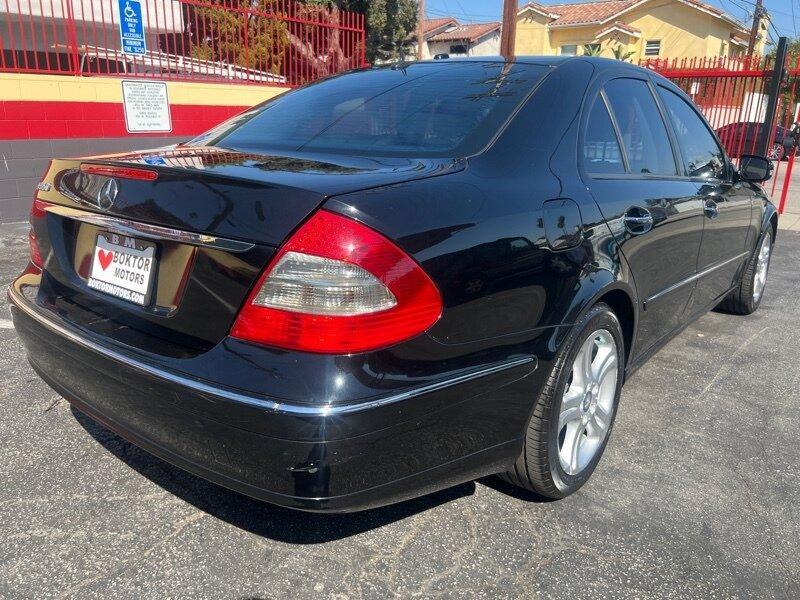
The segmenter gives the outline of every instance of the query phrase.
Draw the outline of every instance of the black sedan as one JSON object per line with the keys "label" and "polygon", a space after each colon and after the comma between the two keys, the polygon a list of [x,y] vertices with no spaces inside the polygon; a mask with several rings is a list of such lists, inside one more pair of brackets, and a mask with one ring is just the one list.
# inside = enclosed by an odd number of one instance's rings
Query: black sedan
{"label": "black sedan", "polygon": [[254,108],[187,144],[146,152],[53,161],[38,188],[31,212],[30,265],[8,290],[14,322],[35,372],[81,411],[155,455],[219,484],[272,503],[315,511],[350,511],[386,504],[496,472],[520,487],[557,499],[578,490],[593,472],[609,439],[624,379],[693,320],[715,306],[735,314],[753,313],[762,301],[778,215],[758,183],[770,176],[770,161],[750,156],[734,167],[706,122],[681,90],[652,72],[616,61],[587,57],[424,62],[356,71],[301,88]]}

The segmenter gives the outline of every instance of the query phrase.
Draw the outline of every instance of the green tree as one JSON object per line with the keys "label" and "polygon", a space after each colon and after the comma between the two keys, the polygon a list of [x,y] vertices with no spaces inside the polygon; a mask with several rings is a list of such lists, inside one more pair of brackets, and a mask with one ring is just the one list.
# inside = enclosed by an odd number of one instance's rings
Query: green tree
{"label": "green tree", "polygon": [[587,56],[597,56],[601,55],[602,51],[601,44],[591,43],[593,44],[583,44],[583,54]]}
{"label": "green tree", "polygon": [[288,37],[287,28],[285,22],[261,16],[274,10],[278,4],[278,0],[248,0],[241,5],[253,11],[248,13],[231,10],[231,0],[209,0],[210,4],[220,6],[194,6],[198,27],[191,51],[192,56],[199,59],[224,62],[235,65],[279,74]]}
{"label": "green tree", "polygon": [[627,62],[630,57],[635,54],[635,51],[625,51],[622,45],[619,45],[612,48],[612,53],[615,59]]}
{"label": "green tree", "polygon": [[369,62],[393,60],[401,58],[403,50],[403,43],[415,30],[417,22],[418,0],[306,0],[307,4],[321,6],[360,13],[366,15],[366,57]]}

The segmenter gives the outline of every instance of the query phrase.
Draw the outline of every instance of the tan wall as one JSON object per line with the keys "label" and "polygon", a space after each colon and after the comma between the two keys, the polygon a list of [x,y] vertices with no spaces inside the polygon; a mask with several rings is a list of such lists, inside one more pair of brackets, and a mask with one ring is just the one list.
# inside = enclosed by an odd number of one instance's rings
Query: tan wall
{"label": "tan wall", "polygon": [[528,11],[525,15],[517,20],[517,26],[515,46],[515,53],[519,55],[548,55],[552,53],[548,39],[548,31],[546,27],[547,18],[539,14]]}
{"label": "tan wall", "polygon": [[578,46],[578,54],[582,54],[582,47],[584,44],[595,43],[595,39],[598,29],[597,27],[575,27],[577,28],[553,29],[550,33],[550,41],[552,49],[552,54],[560,54],[561,45],[574,44]]}
{"label": "tan wall", "polygon": [[[603,37],[603,56],[612,57],[611,46],[621,45],[636,53],[628,60],[636,61],[643,57],[646,40],[661,40],[660,58],[675,58],[731,55],[730,35],[734,30],[721,20],[673,0],[655,0],[637,9],[622,15],[619,20],[641,31],[640,38],[626,36],[617,32]],[[582,44],[595,43],[596,33],[609,25],[599,26],[546,29],[547,18],[528,10],[517,21],[516,50],[519,55],[533,54],[560,55],[560,46],[568,44],[576,44],[580,55]],[[756,47],[756,52],[763,52],[763,42]]]}
{"label": "tan wall", "polygon": [[701,56],[719,56],[723,39],[727,47],[731,29],[718,19],[676,2],[668,2],[653,3],[624,15],[624,21],[642,32],[640,41],[631,49],[638,51],[633,60],[643,57],[646,40],[661,40],[661,58],[677,58]]}

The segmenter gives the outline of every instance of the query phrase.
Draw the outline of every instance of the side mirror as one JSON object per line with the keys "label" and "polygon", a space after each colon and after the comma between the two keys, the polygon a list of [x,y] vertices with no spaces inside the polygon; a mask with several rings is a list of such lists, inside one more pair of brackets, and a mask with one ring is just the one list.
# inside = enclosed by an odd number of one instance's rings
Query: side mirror
{"label": "side mirror", "polygon": [[746,181],[759,183],[767,180],[772,176],[773,166],[771,162],[765,157],[753,155],[742,155],[740,163],[739,172],[741,178]]}

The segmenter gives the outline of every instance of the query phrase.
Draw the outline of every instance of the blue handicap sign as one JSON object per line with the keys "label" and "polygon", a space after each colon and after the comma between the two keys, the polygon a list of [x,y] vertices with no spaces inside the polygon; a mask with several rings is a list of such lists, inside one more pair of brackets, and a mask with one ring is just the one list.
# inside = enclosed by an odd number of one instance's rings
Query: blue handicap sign
{"label": "blue handicap sign", "polygon": [[122,52],[130,54],[144,54],[146,51],[146,45],[142,15],[141,1],[136,0],[119,0],[120,24],[120,29]]}
{"label": "blue handicap sign", "polygon": [[166,166],[167,163],[163,157],[154,155],[146,155],[142,157],[142,161],[148,165],[159,166]]}

